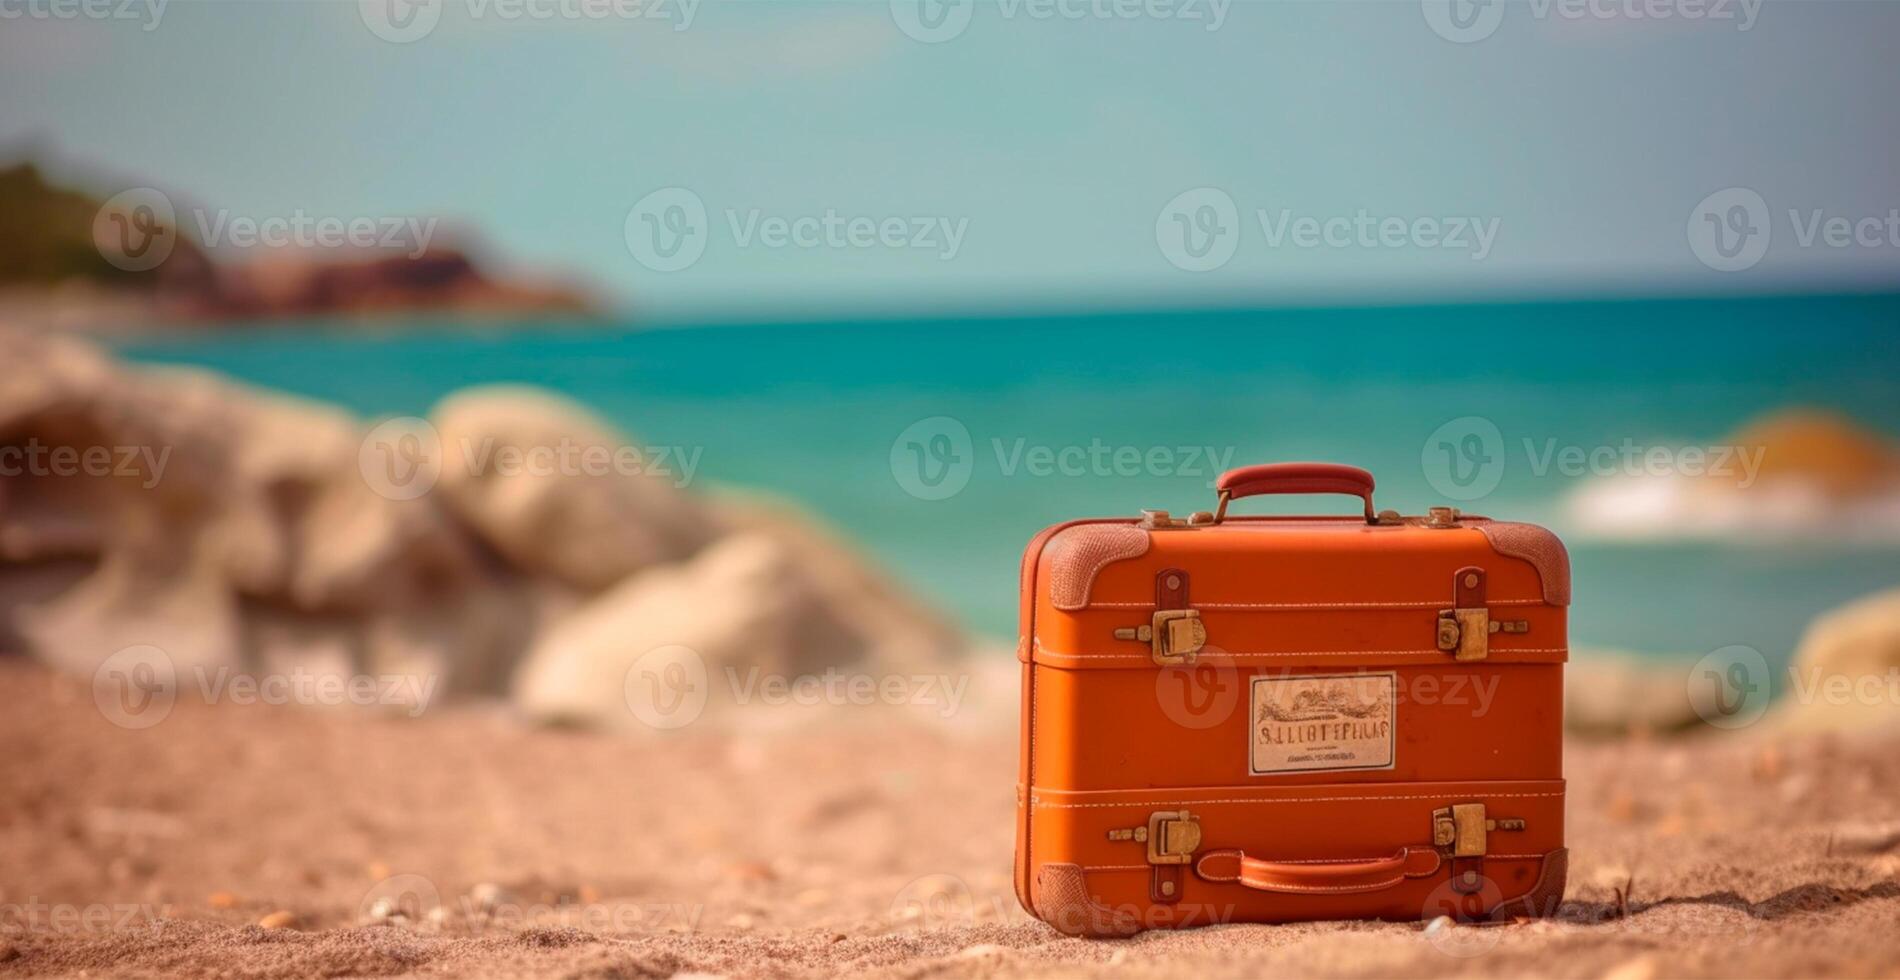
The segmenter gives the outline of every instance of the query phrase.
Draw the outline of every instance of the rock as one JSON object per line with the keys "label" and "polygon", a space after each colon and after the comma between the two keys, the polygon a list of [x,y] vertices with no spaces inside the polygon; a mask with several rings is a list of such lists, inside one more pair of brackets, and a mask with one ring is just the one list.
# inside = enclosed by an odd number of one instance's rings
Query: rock
{"label": "rock", "polygon": [[364,917],[368,923],[393,926],[406,925],[415,925],[409,912],[403,905],[399,896],[383,896],[378,898],[370,905]]}
{"label": "rock", "polygon": [[1645,955],[1633,958],[1618,965],[1603,974],[1602,980],[1653,980],[1658,971],[1658,965],[1653,957]]}
{"label": "rock", "polygon": [[1565,669],[1565,728],[1573,733],[1615,738],[1633,734],[1667,734],[1693,729],[1702,722],[1691,701],[1688,684],[1689,664],[1670,659],[1652,659],[1614,651],[1578,650]]}
{"label": "rock", "polygon": [[684,476],[684,464],[669,463],[671,474],[653,472],[655,459],[578,406],[542,391],[495,386],[462,392],[440,403],[431,414],[443,451],[443,469],[436,489],[450,509],[515,566],[552,576],[579,589],[596,592],[642,570],[690,557],[718,533],[701,510],[673,484]]}
{"label": "rock", "polygon": [[1750,541],[1858,543],[1900,541],[1900,450],[1885,435],[1834,411],[1793,407],[1765,415],[1721,440],[1736,451],[1730,455],[1687,449],[1677,472],[1634,470],[1580,481],[1565,498],[1566,525],[1582,536],[1624,540],[1710,539],[1733,543]]}
{"label": "rock", "polygon": [[348,673],[425,672],[446,679],[446,689],[501,691],[545,607],[572,601],[495,561],[438,501],[394,501],[371,491],[360,470],[361,425],[340,410],[234,385],[203,371],[124,367],[77,340],[0,332],[0,447],[23,452],[98,452],[97,466],[42,467],[0,481],[0,642],[84,676],[125,646],[156,645],[180,668],[285,669],[315,661]]}
{"label": "rock", "polygon": [[825,531],[804,514],[783,503],[762,495],[729,493],[714,498],[712,503],[720,524],[733,530],[762,532],[787,549],[807,575],[821,600],[835,611],[853,637],[853,646],[878,649],[881,662],[917,669],[963,654],[968,641],[954,625],[895,584],[891,576],[836,536]]}
{"label": "rock", "polygon": [[655,645],[684,644],[711,670],[758,668],[787,678],[853,664],[874,675],[912,671],[962,650],[959,632],[897,588],[867,561],[788,508],[755,502],[706,504],[674,486],[687,464],[670,457],[671,474],[587,412],[555,396],[526,389],[480,389],[446,399],[434,412],[443,465],[439,482],[422,495],[398,500],[372,487],[363,424],[336,408],[243,387],[199,370],[123,366],[88,344],[64,337],[0,330],[0,450],[93,452],[102,468],[0,477],[0,652],[22,651],[85,678],[125,647],[157,646],[178,670],[397,676],[431,681],[432,695],[517,692],[536,716],[630,720],[623,690],[629,668]]}
{"label": "rock", "polygon": [[1900,844],[1900,821],[1886,821],[1878,823],[1857,823],[1840,826],[1830,832],[1828,850],[1830,854],[1839,853],[1863,855],[1885,852]]}
{"label": "rock", "polygon": [[[544,632],[515,678],[516,702],[532,716],[544,720],[667,728],[691,723],[705,707],[718,711],[743,698],[749,705],[765,702],[758,681],[818,676],[833,669],[883,678],[941,664],[964,648],[958,633],[888,584],[864,562],[808,524],[772,510],[742,514],[728,505],[720,522],[740,527],[689,561],[636,575],[583,605]],[[664,720],[646,716],[628,698],[655,694],[638,674],[662,667],[677,695],[686,679],[706,681],[697,703],[671,707]],[[654,655],[684,659],[678,668],[649,662]]]}
{"label": "rock", "polygon": [[1793,479],[1807,482],[1831,497],[1844,498],[1866,494],[1887,487],[1900,473],[1900,455],[1885,437],[1838,412],[1809,408],[1793,408],[1774,412],[1755,419],[1727,438],[1728,444],[1761,451],[1760,478],[1767,481]]}
{"label": "rock", "polygon": [[1900,722],[1900,589],[1893,589],[1863,598],[1817,617],[1806,629],[1789,672],[1788,688],[1768,716],[1781,730],[1816,731],[1851,731],[1890,728]]}
{"label": "rock", "polygon": [[217,891],[208,896],[207,904],[210,908],[220,910],[228,910],[236,907],[239,903],[237,897],[228,891]]}
{"label": "rock", "polygon": [[552,281],[499,280],[483,272],[470,254],[460,248],[432,245],[420,253],[340,260],[322,258],[316,250],[220,268],[211,287],[193,294],[180,312],[191,316],[212,319],[330,316],[360,318],[425,311],[453,312],[465,318],[552,315],[592,318],[601,315],[595,300],[573,286]]}
{"label": "rock", "polygon": [[278,910],[264,916],[256,923],[261,927],[267,929],[277,929],[294,928],[297,924],[298,920],[295,914],[287,910]]}
{"label": "rock", "polygon": [[[25,641],[27,649],[49,663],[80,675],[90,675],[108,656],[130,647],[151,645],[163,651],[180,678],[189,669],[235,668],[242,663],[236,598],[228,584],[203,557],[175,556],[188,564],[180,566],[159,556],[120,552],[102,556],[95,572],[66,592],[35,607],[16,609],[14,629]],[[179,692],[193,689],[189,683],[182,683]]]}
{"label": "rock", "polygon": [[[798,564],[792,551],[765,534],[743,533],[722,540],[688,563],[635,576],[557,622],[538,640],[515,679],[515,701],[531,716],[542,720],[631,726],[637,719],[653,727],[678,727],[694,722],[710,697],[722,706],[735,698],[726,669],[759,668],[762,673],[787,677],[861,658],[864,651],[853,649],[850,630],[821,600],[807,570]],[[671,686],[653,696],[699,698],[667,705],[665,718],[644,717],[629,705],[630,688],[638,690],[640,677],[629,678],[650,653],[666,655],[677,668],[662,664]]]}

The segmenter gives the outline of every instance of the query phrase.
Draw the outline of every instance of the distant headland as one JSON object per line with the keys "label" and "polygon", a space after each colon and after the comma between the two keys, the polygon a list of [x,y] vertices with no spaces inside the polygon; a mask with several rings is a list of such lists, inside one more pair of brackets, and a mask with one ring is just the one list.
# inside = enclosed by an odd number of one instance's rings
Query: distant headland
{"label": "distant headland", "polygon": [[438,219],[313,216],[303,212],[261,217],[191,206],[149,186],[124,191],[104,200],[51,181],[37,164],[26,162],[0,167],[0,319],[17,324],[110,334],[247,325],[282,320],[319,318],[372,326],[378,321],[439,315],[467,323],[536,319],[568,322],[603,320],[611,313],[600,299],[573,281],[498,273],[463,230],[438,232]]}

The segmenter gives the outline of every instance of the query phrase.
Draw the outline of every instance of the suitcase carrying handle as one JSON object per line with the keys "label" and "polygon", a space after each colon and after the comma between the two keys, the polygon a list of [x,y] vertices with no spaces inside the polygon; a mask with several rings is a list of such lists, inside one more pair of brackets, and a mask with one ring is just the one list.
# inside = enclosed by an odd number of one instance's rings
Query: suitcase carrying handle
{"label": "suitcase carrying handle", "polygon": [[1318,463],[1277,463],[1254,465],[1227,470],[1217,481],[1218,506],[1213,523],[1224,521],[1227,505],[1233,500],[1256,495],[1336,493],[1360,497],[1364,502],[1364,516],[1368,524],[1378,523],[1371,497],[1375,484],[1373,476],[1364,469],[1340,464]]}
{"label": "suitcase carrying handle", "polygon": [[1439,854],[1431,848],[1407,847],[1390,857],[1376,860],[1330,863],[1282,863],[1249,857],[1239,850],[1210,851],[1197,862],[1196,871],[1202,878],[1216,882],[1236,882],[1254,890],[1293,894],[1345,894],[1378,891],[1395,886],[1409,878],[1425,877],[1436,873],[1442,863]]}

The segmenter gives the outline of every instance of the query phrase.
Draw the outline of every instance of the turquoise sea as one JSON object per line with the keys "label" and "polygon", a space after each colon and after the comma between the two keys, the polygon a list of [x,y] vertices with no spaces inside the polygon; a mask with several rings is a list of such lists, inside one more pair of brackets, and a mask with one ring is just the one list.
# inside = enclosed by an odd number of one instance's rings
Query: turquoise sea
{"label": "turquoise sea", "polygon": [[[1211,481],[1222,463],[1317,459],[1361,464],[1378,476],[1378,504],[1412,514],[1446,500],[1427,476],[1428,440],[1448,420],[1477,416],[1497,426],[1504,450],[1496,488],[1466,510],[1565,526],[1560,501],[1579,479],[1537,467],[1549,447],[1712,445],[1756,414],[1796,404],[1835,408],[1890,436],[1900,432],[1900,294],[1762,298],[1151,312],[609,328],[529,323],[502,329],[430,322],[371,333],[312,322],[131,343],[122,349],[137,360],[203,365],[251,382],[342,404],[367,417],[422,414],[447,393],[475,383],[524,382],[553,388],[590,406],[642,442],[700,453],[694,482],[766,489],[802,503],[853,537],[918,589],[985,633],[1011,635],[1019,549],[1037,528],[1073,516],[1212,508]],[[1900,549],[1871,543],[1605,542],[1570,537],[1576,577],[1573,643],[1687,655],[1744,643],[1781,662],[1813,614],[1900,581]],[[1352,512],[1352,501],[1301,498],[1256,509]]]}

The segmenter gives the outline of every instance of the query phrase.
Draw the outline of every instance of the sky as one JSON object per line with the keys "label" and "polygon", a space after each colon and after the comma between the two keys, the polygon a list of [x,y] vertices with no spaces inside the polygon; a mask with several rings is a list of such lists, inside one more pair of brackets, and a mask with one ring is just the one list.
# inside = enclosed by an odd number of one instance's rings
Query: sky
{"label": "sky", "polygon": [[654,320],[909,311],[1406,301],[1495,297],[1693,294],[1882,288],[1900,274],[1900,2],[1856,0],[364,0],[0,0],[0,156],[47,160],[100,196],[149,185],[177,204],[185,228],[239,262],[259,251],[229,233],[247,220],[368,219],[379,228],[441,215],[440,236],[472,233],[509,266],[572,276]]}

